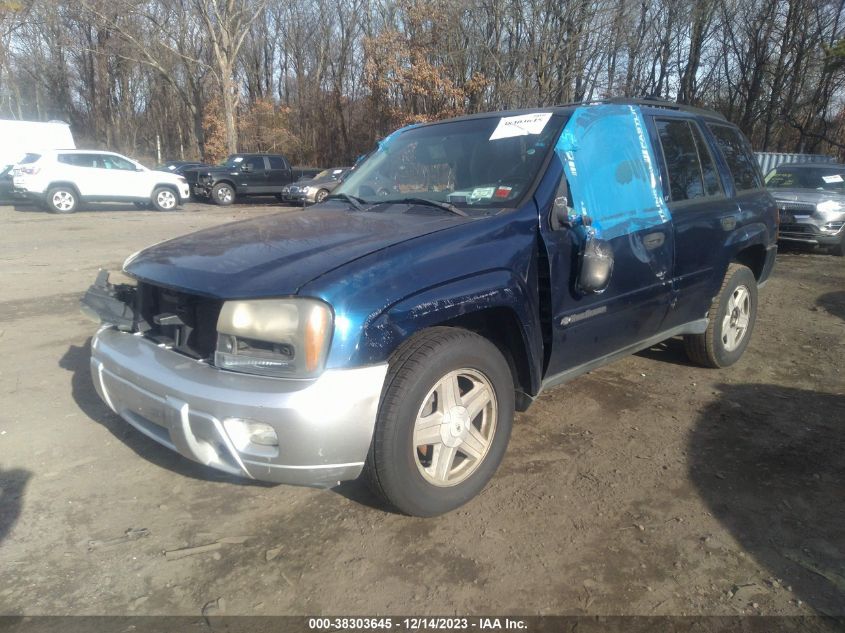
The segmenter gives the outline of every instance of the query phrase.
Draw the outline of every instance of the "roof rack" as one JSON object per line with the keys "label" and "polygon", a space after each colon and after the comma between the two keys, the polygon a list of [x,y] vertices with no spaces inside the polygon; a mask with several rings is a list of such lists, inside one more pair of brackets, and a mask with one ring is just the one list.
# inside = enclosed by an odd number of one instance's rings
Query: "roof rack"
{"label": "roof rack", "polygon": [[692,113],[701,116],[715,118],[721,120],[728,120],[720,113],[711,109],[697,107],[669,101],[655,97],[647,97],[614,97],[603,99],[597,99],[583,102],[563,104],[563,106],[574,106],[596,104],[638,105],[639,106],[661,108]]}

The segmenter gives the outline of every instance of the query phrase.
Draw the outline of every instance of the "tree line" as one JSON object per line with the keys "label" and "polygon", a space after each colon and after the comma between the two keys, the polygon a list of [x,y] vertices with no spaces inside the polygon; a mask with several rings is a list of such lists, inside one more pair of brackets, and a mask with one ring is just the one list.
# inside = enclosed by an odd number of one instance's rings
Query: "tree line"
{"label": "tree line", "polygon": [[0,0],[0,118],[69,121],[80,146],[103,147],[142,157],[186,158],[217,160],[233,151],[282,151],[298,163],[324,166],[349,164],[377,140],[402,124],[473,112],[596,100],[612,96],[654,96],[717,109],[743,129],[757,150],[845,154],[845,33],[843,0]]}

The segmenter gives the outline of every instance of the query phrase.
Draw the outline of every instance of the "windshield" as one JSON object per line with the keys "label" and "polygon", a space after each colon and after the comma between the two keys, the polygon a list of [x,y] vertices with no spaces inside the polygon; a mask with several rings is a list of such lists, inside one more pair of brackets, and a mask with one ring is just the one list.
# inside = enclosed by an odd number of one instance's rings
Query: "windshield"
{"label": "windshield", "polygon": [[358,166],[335,192],[357,197],[367,204],[414,198],[449,203],[458,207],[506,208],[514,206],[531,186],[555,142],[565,118],[545,112],[513,117],[486,117],[411,128],[390,136],[381,143],[379,148]]}
{"label": "windshield", "polygon": [[771,189],[786,188],[797,188],[829,191],[839,193],[845,193],[845,168],[838,166],[798,167],[783,166],[773,169],[766,177],[766,186]]}

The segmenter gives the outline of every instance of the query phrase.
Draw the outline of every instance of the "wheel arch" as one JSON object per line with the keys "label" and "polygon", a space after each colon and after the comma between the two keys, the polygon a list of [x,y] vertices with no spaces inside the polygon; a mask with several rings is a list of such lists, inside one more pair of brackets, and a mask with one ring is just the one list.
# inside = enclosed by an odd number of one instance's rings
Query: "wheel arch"
{"label": "wheel arch", "polygon": [[735,253],[730,263],[739,263],[749,268],[752,272],[759,283],[763,276],[765,268],[767,255],[767,250],[765,246],[761,244],[750,244]]}
{"label": "wheel arch", "polygon": [[59,180],[48,184],[44,191],[45,196],[51,190],[58,187],[66,187],[73,190],[80,201],[82,199],[82,195],[78,187],[72,181],[67,181]]}
{"label": "wheel arch", "polygon": [[230,186],[237,195],[238,190],[237,187],[233,181],[227,178],[221,178],[213,183],[210,187],[211,190],[222,184]]}
{"label": "wheel arch", "polygon": [[732,233],[725,244],[726,251],[729,255],[723,266],[724,272],[731,263],[738,263],[750,268],[758,282],[765,280],[768,272],[766,267],[770,241],[769,232],[765,224],[761,223],[752,223],[739,228]]}
{"label": "wheel arch", "polygon": [[525,410],[539,391],[542,367],[542,342],[536,306],[523,286],[509,270],[496,270],[449,282],[407,297],[386,310],[366,327],[362,342],[363,362],[376,362],[387,359],[402,344],[413,336],[427,329],[440,326],[460,328],[477,333],[493,343],[502,353],[509,365],[514,382],[517,410]]}
{"label": "wheel arch", "polygon": [[181,198],[178,186],[173,183],[164,182],[160,182],[153,185],[151,192],[151,196],[154,191],[159,188],[165,188],[169,189],[173,191],[177,194],[177,198]]}

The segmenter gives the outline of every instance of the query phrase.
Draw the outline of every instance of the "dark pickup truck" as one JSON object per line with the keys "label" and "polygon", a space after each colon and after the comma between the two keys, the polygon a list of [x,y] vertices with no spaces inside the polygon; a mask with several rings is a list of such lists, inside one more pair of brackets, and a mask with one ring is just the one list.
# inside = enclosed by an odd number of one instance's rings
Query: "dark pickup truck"
{"label": "dark pickup truck", "polygon": [[386,504],[411,515],[430,516],[452,510],[476,496],[493,476],[506,451],[515,410],[524,411],[543,392],[613,360],[679,336],[692,362],[717,369],[737,363],[750,341],[758,306],[758,289],[768,278],[775,262],[778,216],[745,137],[719,114],[663,102],[613,101],[476,115],[404,128],[390,135],[324,201],[304,211],[265,216],[198,232],[150,247],[127,259],[123,269],[136,283],[111,285],[104,272],[82,302],[103,323],[92,342],[91,370],[96,389],[107,404],[141,433],[197,462],[246,478],[323,487],[363,475]]}
{"label": "dark pickup truck", "polygon": [[183,175],[188,181],[193,196],[202,199],[210,199],[220,205],[231,205],[237,196],[274,195],[281,200],[282,191],[285,186],[304,177],[310,177],[320,172],[318,168],[304,168],[292,167],[284,156],[276,154],[235,154],[229,156],[223,164],[218,166],[183,170]]}

